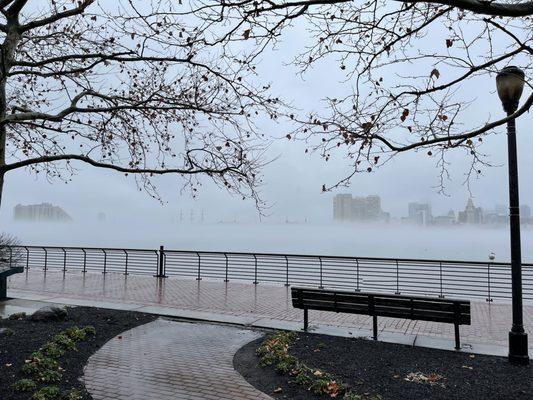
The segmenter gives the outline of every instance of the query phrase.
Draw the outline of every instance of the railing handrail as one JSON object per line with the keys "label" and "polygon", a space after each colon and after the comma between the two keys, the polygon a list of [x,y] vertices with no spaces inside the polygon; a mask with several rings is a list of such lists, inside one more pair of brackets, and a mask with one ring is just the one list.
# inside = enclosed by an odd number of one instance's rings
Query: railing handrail
{"label": "railing handrail", "polygon": [[[430,264],[439,263],[469,265],[478,265],[485,266],[489,264],[492,266],[510,266],[510,262],[485,261],[473,260],[468,261],[455,259],[451,260],[445,259],[419,258],[370,257],[368,256],[351,256],[347,255],[339,256],[334,255],[314,254],[279,253],[257,252],[222,251],[204,250],[164,249],[165,253],[199,254],[226,255],[250,256],[279,257],[326,259],[373,261],[383,261],[411,263],[417,262]],[[55,249],[60,250],[64,249],[69,250],[122,251],[141,252],[152,253],[160,251],[156,249],[140,248],[97,247],[75,246],[49,246],[27,245],[19,245],[17,246],[5,246],[8,247],[15,247],[41,249]],[[522,263],[522,266],[533,266],[533,263]]]}
{"label": "railing handrail", "polygon": [[[490,260],[484,261],[472,261],[405,258],[272,253],[264,252],[236,252],[204,250],[170,250],[161,246],[157,249],[119,248],[115,247],[35,246],[8,246],[10,253],[16,253],[15,264],[25,264],[27,268],[60,269],[64,272],[77,270],[82,272],[103,271],[101,273],[150,274],[158,278],[173,276],[201,279],[245,280],[258,284],[262,282],[275,282],[287,285],[296,284],[323,287],[347,287],[357,291],[370,289],[399,293],[403,292],[420,293],[442,297],[453,295],[472,297],[486,297],[487,302],[495,298],[510,298],[510,263]],[[524,263],[524,299],[533,300],[533,263]]]}

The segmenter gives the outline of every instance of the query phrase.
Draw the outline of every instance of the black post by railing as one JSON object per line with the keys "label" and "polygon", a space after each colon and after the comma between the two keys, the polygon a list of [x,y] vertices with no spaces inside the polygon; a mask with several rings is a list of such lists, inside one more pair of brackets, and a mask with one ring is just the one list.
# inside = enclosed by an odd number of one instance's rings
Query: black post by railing
{"label": "black post by railing", "polygon": [[48,256],[47,258],[48,254],[46,248],[43,247],[44,253],[45,253],[45,257],[44,268],[43,268],[46,273],[47,270],[47,260]]}
{"label": "black post by railing", "polygon": [[105,250],[106,249],[102,249],[102,252],[104,253],[104,257],[103,272],[101,273],[106,274],[107,272],[107,254]]}
{"label": "black post by railing", "polygon": [[128,275],[128,254],[127,250],[123,250],[125,254],[125,268],[124,275]]}
{"label": "black post by railing", "polygon": [[66,268],[66,259],[67,253],[65,249],[64,248],[60,249],[63,251],[63,273],[66,273],[67,269]]}
{"label": "black post by railing", "polygon": [[320,269],[320,282],[319,289],[323,289],[324,288],[323,283],[323,266],[322,259],[323,258],[319,257]]}
{"label": "black post by railing", "polygon": [[289,264],[288,257],[284,255],[286,267],[285,286],[288,287],[290,286],[289,281]]}
{"label": "black post by railing", "polygon": [[258,283],[258,277],[257,279],[258,271],[258,267],[257,258],[255,254],[253,255],[254,259],[254,280],[253,284],[257,285]]}
{"label": "black post by railing", "polygon": [[225,277],[224,282],[229,282],[228,275],[228,270],[229,266],[227,254],[225,253],[224,252],[225,262]]}
{"label": "black post by railing", "polygon": [[399,285],[399,263],[397,259],[396,261],[396,290],[395,294],[399,295],[400,294]]}
{"label": "black post by railing", "polygon": [[360,290],[360,285],[359,278],[360,280],[359,271],[359,261],[360,260],[356,259],[356,272],[357,276],[356,287],[355,291],[359,292]]}
{"label": "black post by railing", "polygon": [[83,273],[86,273],[86,261],[87,255],[85,249],[82,249],[83,255],[84,253],[83,264]]}
{"label": "black post by railing", "polygon": [[29,250],[25,245],[24,249],[26,250],[26,269],[29,269]]}
{"label": "black post by railing", "polygon": [[198,265],[197,272],[197,276],[196,280],[200,281],[201,279],[201,257],[199,253],[196,253],[198,258]]}
{"label": "black post by railing", "polygon": [[158,268],[157,272],[156,277],[162,278],[166,278],[165,271],[165,253],[164,246],[161,245],[159,249],[158,256]]}
{"label": "black post by railing", "polygon": [[488,296],[486,299],[487,302],[491,302],[493,301],[491,297],[491,275],[490,271],[491,263],[488,263],[487,266],[487,286]]}
{"label": "black post by railing", "polygon": [[439,273],[440,291],[439,298],[444,298],[443,289],[443,275],[442,262],[439,262]]}

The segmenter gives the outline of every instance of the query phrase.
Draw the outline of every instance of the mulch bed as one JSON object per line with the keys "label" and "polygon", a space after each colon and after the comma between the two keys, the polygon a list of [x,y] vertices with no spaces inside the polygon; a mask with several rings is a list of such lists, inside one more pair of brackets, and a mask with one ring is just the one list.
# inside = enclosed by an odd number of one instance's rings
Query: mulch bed
{"label": "mulch bed", "polygon": [[153,321],[157,316],[139,313],[86,307],[68,308],[68,316],[64,321],[56,322],[33,322],[28,319],[18,320],[0,320],[0,328],[11,328],[14,332],[13,336],[0,335],[0,400],[27,400],[32,394],[14,391],[9,387],[16,381],[25,377],[20,373],[20,369],[27,357],[55,335],[67,328],[75,326],[82,328],[90,325],[96,329],[96,334],[76,343],[77,351],[69,351],[58,360],[64,370],[62,381],[56,385],[63,390],[74,388],[84,392],[84,399],[93,399],[85,390],[84,386],[80,379],[83,375],[83,369],[89,357],[109,340],[122,332],[139,325]]}
{"label": "mulch bed", "polygon": [[[357,339],[301,333],[290,348],[289,353],[309,366],[332,374],[341,381],[350,385],[357,394],[379,395],[385,400],[427,400],[431,399],[506,400],[533,399],[533,368],[509,365],[506,358],[468,354]],[[263,367],[259,366],[256,350],[264,339],[263,338],[250,343],[239,350],[234,359],[234,366],[250,384],[274,398],[300,400],[329,398],[314,395],[304,387],[291,383],[291,377],[282,375],[276,372],[274,366]],[[433,381],[417,382],[418,372]],[[416,374],[413,382],[405,379],[412,373]],[[281,392],[273,393],[276,388],[281,388]]]}

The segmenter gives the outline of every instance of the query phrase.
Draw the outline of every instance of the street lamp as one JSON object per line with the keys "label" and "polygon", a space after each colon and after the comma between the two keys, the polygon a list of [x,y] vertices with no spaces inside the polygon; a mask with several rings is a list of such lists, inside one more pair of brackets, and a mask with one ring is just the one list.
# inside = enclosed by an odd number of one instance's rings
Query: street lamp
{"label": "street lamp", "polygon": [[[508,154],[510,227],[512,288],[512,327],[509,333],[509,359],[511,363],[525,365],[529,364],[527,333],[524,331],[523,320],[521,260],[521,249],[519,203],[519,194],[515,119],[513,118],[507,122]],[[496,77],[496,83],[498,94],[502,102],[503,108],[508,116],[513,114],[517,109],[524,86],[525,75],[523,71],[513,65],[502,69]]]}

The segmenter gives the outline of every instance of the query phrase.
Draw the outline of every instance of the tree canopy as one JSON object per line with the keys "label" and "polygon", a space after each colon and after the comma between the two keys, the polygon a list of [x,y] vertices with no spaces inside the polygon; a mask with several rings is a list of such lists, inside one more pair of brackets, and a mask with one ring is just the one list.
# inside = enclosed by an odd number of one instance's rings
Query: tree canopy
{"label": "tree canopy", "polygon": [[[470,0],[396,0],[304,0],[300,1],[242,0],[198,0],[193,2],[194,13],[203,23],[201,30],[212,34],[210,44],[229,46],[238,41],[251,41],[255,44],[246,59],[253,62],[263,50],[290,36],[292,27],[305,27],[309,40],[294,52],[294,62],[303,74],[320,63],[334,61],[346,85],[353,87],[351,93],[339,99],[327,93],[320,93],[326,103],[324,109],[289,114],[295,129],[287,134],[287,139],[300,138],[309,142],[309,149],[319,153],[326,160],[338,153],[351,159],[352,173],[325,189],[348,183],[351,177],[358,172],[372,171],[400,152],[423,150],[427,156],[434,157],[441,171],[441,180],[446,176],[448,163],[446,156],[450,149],[463,149],[471,161],[469,175],[481,173],[481,166],[488,163],[481,150],[484,137],[509,120],[523,115],[533,104],[531,77],[533,73],[533,2],[514,0],[501,2]],[[478,93],[480,99],[495,89],[494,76],[502,67],[515,64],[525,71],[527,85],[521,106],[512,116],[469,116],[468,105],[477,97],[469,91],[473,83],[480,81],[488,93]]]}
{"label": "tree canopy", "polygon": [[253,119],[260,114],[275,115],[278,101],[269,95],[267,86],[254,85],[249,77],[254,73],[251,68],[223,57],[214,49],[198,40],[200,32],[179,15],[180,4],[176,1],[18,0],[0,0],[0,185],[7,172],[24,167],[48,176],[69,179],[78,162],[136,176],[139,185],[155,196],[157,191],[150,177],[162,174],[179,174],[194,193],[199,180],[195,177],[205,176],[231,191],[256,198],[263,145]]}

